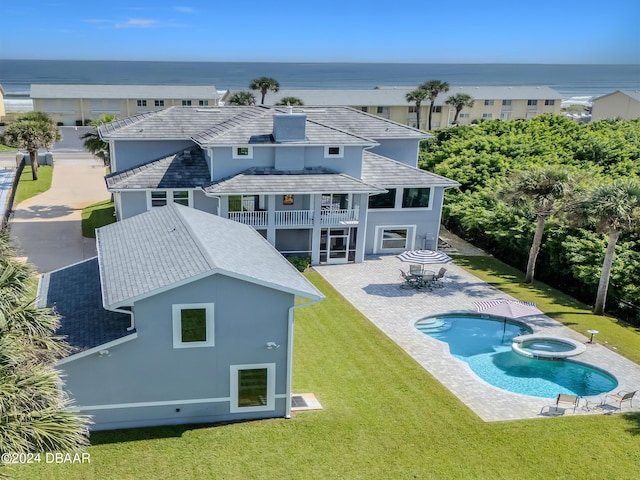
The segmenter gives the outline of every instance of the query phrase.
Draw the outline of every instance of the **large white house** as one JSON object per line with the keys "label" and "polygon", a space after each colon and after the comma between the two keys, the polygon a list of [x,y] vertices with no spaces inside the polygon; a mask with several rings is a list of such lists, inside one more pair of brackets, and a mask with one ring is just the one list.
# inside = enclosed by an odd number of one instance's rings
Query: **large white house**
{"label": "large white house", "polygon": [[124,219],[170,203],[179,203],[252,226],[284,255],[310,257],[313,264],[363,261],[365,254],[396,253],[415,248],[436,248],[445,190],[460,185],[454,181],[417,168],[419,145],[428,135],[418,130],[347,107],[303,108],[281,108],[255,106],[210,108],[173,107],[120,120],[101,126],[98,133],[110,143],[112,173],[106,177],[107,189],[114,194],[117,219]]}

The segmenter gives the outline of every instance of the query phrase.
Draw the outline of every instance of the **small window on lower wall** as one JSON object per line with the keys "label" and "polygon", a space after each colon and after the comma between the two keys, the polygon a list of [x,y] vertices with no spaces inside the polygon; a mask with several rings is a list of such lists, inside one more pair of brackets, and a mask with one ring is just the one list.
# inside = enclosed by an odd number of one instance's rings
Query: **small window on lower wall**
{"label": "small window on lower wall", "polygon": [[214,346],[214,304],[209,303],[205,304],[177,304],[172,306],[173,326],[173,348],[183,348],[206,347]]}
{"label": "small window on lower wall", "polygon": [[230,377],[231,383],[230,387],[231,399],[230,412],[234,413],[243,412],[266,411],[274,410],[275,406],[275,364],[231,365]]}
{"label": "small window on lower wall", "polygon": [[384,229],[382,233],[382,242],[381,246],[383,250],[407,249],[408,229],[404,228],[402,229]]}

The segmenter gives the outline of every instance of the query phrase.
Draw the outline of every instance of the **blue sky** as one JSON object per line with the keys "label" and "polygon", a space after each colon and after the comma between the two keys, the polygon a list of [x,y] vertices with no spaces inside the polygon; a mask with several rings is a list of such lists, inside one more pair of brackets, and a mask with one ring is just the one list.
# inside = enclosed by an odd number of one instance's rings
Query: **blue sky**
{"label": "blue sky", "polygon": [[13,59],[184,60],[197,61],[371,62],[466,63],[640,63],[640,1],[636,0],[554,0],[461,0],[335,1],[282,0],[270,1],[236,0],[228,1],[180,0],[172,1],[110,0],[106,2],[67,0],[15,0],[3,4],[0,40],[0,58]]}

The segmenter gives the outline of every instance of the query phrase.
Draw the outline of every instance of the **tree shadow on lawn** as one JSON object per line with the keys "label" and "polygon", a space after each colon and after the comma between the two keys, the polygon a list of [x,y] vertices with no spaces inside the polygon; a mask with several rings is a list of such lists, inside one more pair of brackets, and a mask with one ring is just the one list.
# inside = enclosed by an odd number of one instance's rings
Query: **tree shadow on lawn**
{"label": "tree shadow on lawn", "polygon": [[181,438],[185,432],[196,430],[213,428],[250,422],[274,420],[284,420],[281,418],[274,418],[272,419],[254,419],[229,421],[214,423],[191,424],[133,428],[92,432],[90,435],[90,442],[91,446],[128,442],[143,441],[166,438]]}
{"label": "tree shadow on lawn", "polygon": [[631,413],[623,414],[623,418],[628,422],[629,422],[629,426],[628,430],[631,434],[636,435],[640,435],[640,412]]}

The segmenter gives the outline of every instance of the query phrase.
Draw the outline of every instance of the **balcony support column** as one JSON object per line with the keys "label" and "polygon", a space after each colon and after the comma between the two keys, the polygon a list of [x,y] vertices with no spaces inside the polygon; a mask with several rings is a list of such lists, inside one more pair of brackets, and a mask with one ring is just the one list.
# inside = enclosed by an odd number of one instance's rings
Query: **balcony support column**
{"label": "balcony support column", "polygon": [[267,195],[267,237],[267,241],[275,247],[276,241],[275,213],[275,202],[276,198],[275,195]]}
{"label": "balcony support column", "polygon": [[321,228],[321,198],[320,194],[315,194],[310,197],[311,203],[311,208],[313,211],[313,220],[311,246],[311,261],[312,265],[318,265],[320,262],[320,250]]}

